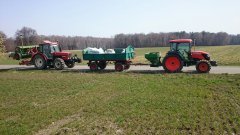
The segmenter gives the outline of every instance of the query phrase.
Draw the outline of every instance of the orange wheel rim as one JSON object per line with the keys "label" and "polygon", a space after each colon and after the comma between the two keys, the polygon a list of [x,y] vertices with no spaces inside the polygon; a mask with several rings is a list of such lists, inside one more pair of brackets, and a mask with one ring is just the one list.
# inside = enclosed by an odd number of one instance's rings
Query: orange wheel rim
{"label": "orange wheel rim", "polygon": [[207,63],[200,63],[199,66],[199,70],[202,71],[207,71],[209,67]]}

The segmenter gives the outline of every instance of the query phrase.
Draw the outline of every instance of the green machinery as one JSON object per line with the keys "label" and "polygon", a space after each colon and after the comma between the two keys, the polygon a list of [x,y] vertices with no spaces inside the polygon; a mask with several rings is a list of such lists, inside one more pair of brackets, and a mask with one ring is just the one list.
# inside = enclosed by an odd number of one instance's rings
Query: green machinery
{"label": "green machinery", "polygon": [[29,51],[36,50],[40,47],[37,45],[32,45],[30,46],[18,46],[15,48],[15,52],[10,53],[9,57],[13,57],[12,58],[17,60],[31,58],[31,52]]}
{"label": "green machinery", "polygon": [[160,62],[161,57],[161,53],[159,52],[150,52],[145,54],[145,58],[149,61],[150,61],[151,65],[150,63],[150,67],[157,67],[161,66],[161,60]]}

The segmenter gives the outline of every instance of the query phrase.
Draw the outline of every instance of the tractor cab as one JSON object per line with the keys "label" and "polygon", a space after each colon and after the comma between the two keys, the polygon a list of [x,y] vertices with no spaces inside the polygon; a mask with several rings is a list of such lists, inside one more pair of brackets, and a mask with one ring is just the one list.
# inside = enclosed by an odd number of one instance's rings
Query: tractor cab
{"label": "tractor cab", "polygon": [[180,55],[181,58],[185,61],[190,61],[191,59],[191,54],[192,40],[190,39],[179,39],[177,40],[170,40],[170,51],[167,53],[172,53]]}
{"label": "tractor cab", "polygon": [[52,42],[44,41],[44,43],[39,45],[39,51],[43,54],[44,54],[47,59],[63,58],[61,59],[66,60],[70,59],[71,55],[71,53],[69,52],[62,52],[61,48],[58,44],[57,42]]}

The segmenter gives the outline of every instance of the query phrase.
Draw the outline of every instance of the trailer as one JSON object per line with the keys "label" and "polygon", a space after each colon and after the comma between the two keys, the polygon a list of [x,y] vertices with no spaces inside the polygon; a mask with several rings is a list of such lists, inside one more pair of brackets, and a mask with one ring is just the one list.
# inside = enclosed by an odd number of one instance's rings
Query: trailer
{"label": "trailer", "polygon": [[102,70],[106,68],[107,64],[113,62],[115,66],[115,70],[119,72],[129,69],[132,62],[131,60],[135,57],[134,48],[130,45],[126,48],[117,48],[113,49],[114,51],[114,53],[108,53],[94,54],[90,53],[88,49],[84,49],[82,53],[83,55],[83,60],[85,60],[89,61],[88,64],[89,67],[91,71]]}

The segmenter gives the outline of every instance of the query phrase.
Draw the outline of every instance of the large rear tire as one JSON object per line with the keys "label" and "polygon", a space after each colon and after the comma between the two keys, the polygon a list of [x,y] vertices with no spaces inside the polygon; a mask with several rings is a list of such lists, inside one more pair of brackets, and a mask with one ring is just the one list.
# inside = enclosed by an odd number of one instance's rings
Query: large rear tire
{"label": "large rear tire", "polygon": [[196,67],[197,72],[200,73],[208,73],[211,69],[211,65],[208,61],[204,60],[199,60],[201,61],[197,62]]}
{"label": "large rear tire", "polygon": [[183,67],[183,63],[180,58],[179,56],[175,55],[169,55],[165,57],[163,61],[163,67],[165,71],[165,72],[172,73],[176,73],[181,71]]}
{"label": "large rear tire", "polygon": [[34,66],[38,69],[40,70],[48,68],[47,67],[47,63],[45,59],[40,55],[36,55],[34,58],[33,63],[34,61]]}
{"label": "large rear tire", "polygon": [[54,67],[56,70],[60,70],[64,69],[64,60],[60,58],[56,58],[54,61]]}

